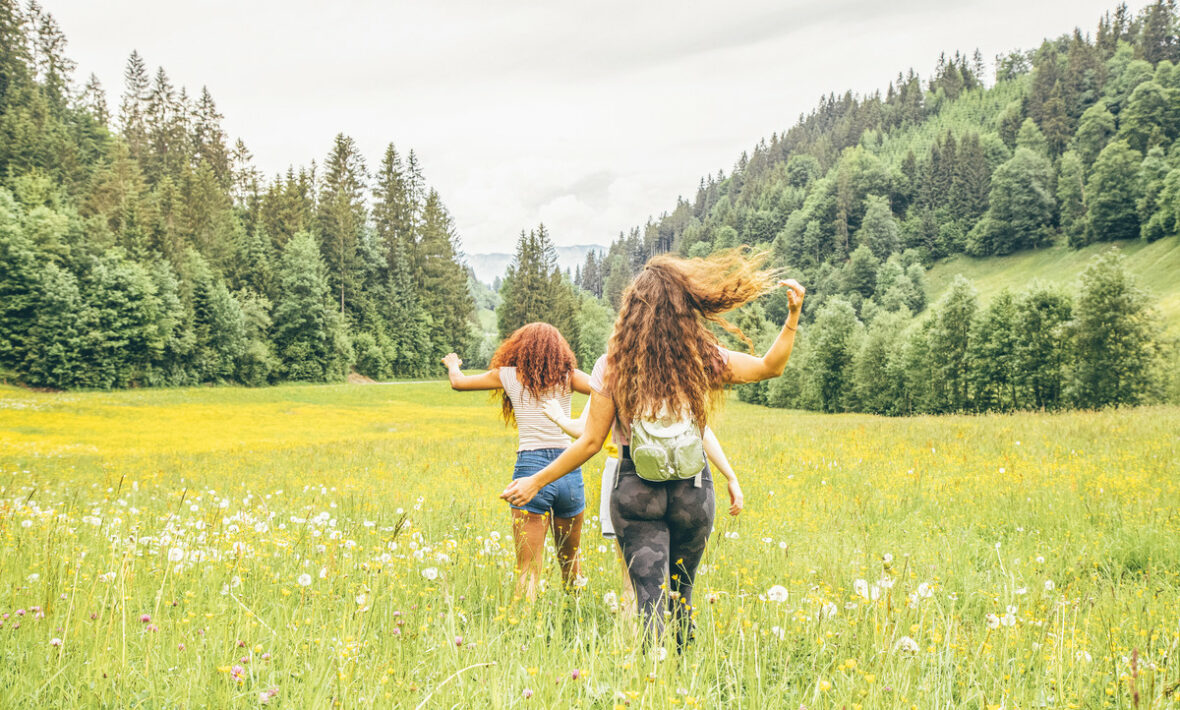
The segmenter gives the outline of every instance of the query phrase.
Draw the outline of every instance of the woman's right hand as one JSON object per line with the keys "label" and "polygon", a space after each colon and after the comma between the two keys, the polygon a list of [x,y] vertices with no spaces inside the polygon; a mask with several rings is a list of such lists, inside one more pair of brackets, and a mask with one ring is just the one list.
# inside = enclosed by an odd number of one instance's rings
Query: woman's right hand
{"label": "woman's right hand", "polygon": [[461,368],[462,361],[456,353],[451,352],[442,359],[442,363],[450,370],[453,369],[457,370]]}
{"label": "woman's right hand", "polygon": [[788,288],[788,305],[791,312],[796,314],[801,311],[806,289],[794,279],[779,280],[779,286]]}
{"label": "woman's right hand", "polygon": [[731,516],[737,516],[742,510],[744,506],[744,497],[739,483],[736,478],[731,478],[728,483],[728,490],[731,501],[731,505],[729,511]]}

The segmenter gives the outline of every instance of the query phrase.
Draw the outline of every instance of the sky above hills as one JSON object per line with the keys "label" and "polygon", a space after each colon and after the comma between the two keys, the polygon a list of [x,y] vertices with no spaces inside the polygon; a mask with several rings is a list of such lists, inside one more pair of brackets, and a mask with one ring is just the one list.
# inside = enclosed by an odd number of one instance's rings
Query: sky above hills
{"label": "sky above hills", "polygon": [[981,49],[986,59],[1080,27],[1090,34],[1115,0],[824,0],[765,0],[690,5],[674,1],[571,3],[446,0],[427,2],[268,0],[163,3],[146,0],[43,0],[70,39],[69,55],[79,63],[79,79],[97,73],[116,112],[126,57],[133,48],[194,94],[206,84],[218,103],[230,136],[243,138],[267,175],[323,158],[340,130],[356,138],[373,168],[387,142],[419,152],[427,178],[451,209],[467,252],[510,251],[519,232],[544,221],[557,244],[602,244],[693,193],[700,176],[729,167],[760,138],[789,127],[826,92],[882,90],[898,71],[913,67],[926,77],[942,51]]}

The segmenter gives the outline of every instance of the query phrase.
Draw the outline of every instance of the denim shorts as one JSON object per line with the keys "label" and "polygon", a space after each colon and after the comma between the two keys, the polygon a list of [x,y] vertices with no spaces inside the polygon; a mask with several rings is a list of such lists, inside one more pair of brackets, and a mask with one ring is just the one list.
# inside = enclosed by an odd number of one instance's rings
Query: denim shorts
{"label": "denim shorts", "polygon": [[[585,505],[585,495],[581,469],[577,468],[559,479],[543,487],[532,500],[523,506],[512,506],[513,508],[539,514],[551,513],[554,517],[571,518],[584,511]],[[559,457],[566,450],[559,448],[519,451],[513,474],[513,480],[535,474]]]}

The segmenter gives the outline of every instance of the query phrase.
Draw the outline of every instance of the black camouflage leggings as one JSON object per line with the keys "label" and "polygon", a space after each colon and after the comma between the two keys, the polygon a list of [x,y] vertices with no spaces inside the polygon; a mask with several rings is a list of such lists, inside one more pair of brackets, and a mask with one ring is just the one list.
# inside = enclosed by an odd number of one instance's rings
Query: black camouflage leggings
{"label": "black camouflage leggings", "polygon": [[[610,508],[612,521],[628,567],[636,596],[638,610],[643,616],[647,629],[658,637],[663,632],[664,618],[660,605],[665,598],[676,622],[678,643],[682,645],[691,637],[692,590],[694,578],[712,529],[715,511],[715,499],[710,469],[706,466],[702,474],[701,487],[695,487],[693,479],[659,483],[649,482],[637,476],[632,459],[625,458],[620,461],[617,484],[611,495]],[[667,595],[662,587],[668,579]]]}

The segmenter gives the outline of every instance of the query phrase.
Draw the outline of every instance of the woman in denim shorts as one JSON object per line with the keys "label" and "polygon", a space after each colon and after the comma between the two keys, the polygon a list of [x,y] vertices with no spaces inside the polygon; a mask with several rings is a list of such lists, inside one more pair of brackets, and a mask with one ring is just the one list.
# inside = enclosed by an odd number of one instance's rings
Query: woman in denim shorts
{"label": "woman in denim shorts", "polygon": [[[478,375],[465,375],[460,372],[461,361],[454,352],[442,359],[448,369],[451,386],[456,390],[501,390],[501,411],[506,422],[516,424],[519,441],[513,479],[530,477],[546,467],[563,453],[570,442],[563,431],[545,416],[541,409],[543,400],[556,398],[568,416],[572,390],[590,393],[588,374],[576,369],[575,355],[556,327],[543,323],[532,323],[519,329],[501,344],[493,356],[490,370]],[[575,468],[540,489],[532,499],[512,508],[513,526],[518,575],[516,593],[531,601],[539,590],[547,530],[551,528],[564,583],[567,589],[583,584],[578,553],[585,505],[584,487],[580,468]]]}

